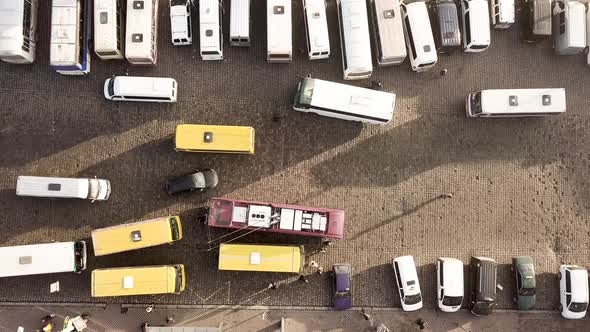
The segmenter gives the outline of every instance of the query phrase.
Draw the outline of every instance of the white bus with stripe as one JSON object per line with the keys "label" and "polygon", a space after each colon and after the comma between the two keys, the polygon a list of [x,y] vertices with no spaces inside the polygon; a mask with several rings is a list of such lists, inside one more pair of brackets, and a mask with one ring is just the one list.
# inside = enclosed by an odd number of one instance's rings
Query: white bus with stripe
{"label": "white bus with stripe", "polygon": [[90,53],[91,23],[92,19],[91,15],[90,0],[52,0],[51,17],[50,60],[51,67],[59,73],[66,75],[84,75],[90,73]]}
{"label": "white bus with stripe", "polygon": [[0,0],[0,59],[6,62],[18,64],[29,64],[35,62],[37,18],[38,4],[37,0]]}

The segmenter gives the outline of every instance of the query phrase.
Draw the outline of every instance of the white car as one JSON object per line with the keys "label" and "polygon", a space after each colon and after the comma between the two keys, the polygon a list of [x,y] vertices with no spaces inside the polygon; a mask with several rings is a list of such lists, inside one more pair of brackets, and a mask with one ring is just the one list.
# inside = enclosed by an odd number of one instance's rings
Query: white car
{"label": "white car", "polygon": [[437,275],[437,299],[439,309],[444,312],[455,312],[460,309],[463,301],[464,291],[464,267],[462,261],[454,258],[448,258],[442,257],[437,259],[436,267]]}
{"label": "white car", "polygon": [[417,273],[414,261],[413,256],[402,256],[393,259],[393,268],[399,292],[402,308],[405,311],[414,311],[420,309],[423,305],[420,287]]}
{"label": "white car", "polygon": [[172,43],[177,46],[188,45],[192,45],[192,34],[191,11],[191,5],[189,0],[170,0],[170,15],[171,23]]}
{"label": "white car", "polygon": [[560,302],[559,309],[563,317],[569,319],[580,319],[585,317],[589,301],[588,284],[588,273],[586,269],[576,265],[560,265],[558,276],[560,285]]}

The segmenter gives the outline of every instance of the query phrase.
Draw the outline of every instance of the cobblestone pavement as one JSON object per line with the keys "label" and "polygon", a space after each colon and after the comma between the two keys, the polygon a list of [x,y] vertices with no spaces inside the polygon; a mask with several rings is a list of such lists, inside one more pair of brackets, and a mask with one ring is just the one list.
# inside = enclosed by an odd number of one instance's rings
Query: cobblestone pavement
{"label": "cobblestone pavement", "polygon": [[[415,255],[426,307],[435,307],[434,258],[441,256],[456,257],[466,262],[471,255],[491,256],[500,263],[499,282],[505,287],[499,296],[500,308],[510,308],[513,286],[508,267],[512,255],[530,255],[535,259],[538,282],[538,309],[556,309],[558,302],[556,273],[560,262],[589,265],[590,165],[590,75],[583,56],[555,56],[549,43],[531,46],[519,44],[517,27],[492,33],[492,47],[481,54],[454,54],[442,57],[434,70],[422,74],[412,73],[407,62],[398,67],[376,69],[373,79],[382,81],[385,89],[398,94],[394,122],[382,128],[295,112],[289,106],[300,77],[309,74],[322,79],[341,81],[342,72],[334,1],[330,0],[328,8],[332,54],[328,61],[308,62],[303,51],[305,43],[301,1],[293,1],[295,60],[290,65],[266,64],[264,1],[254,1],[253,44],[249,49],[225,47],[224,62],[205,62],[200,59],[197,46],[180,48],[171,47],[167,2],[161,2],[158,64],[155,68],[133,67],[123,62],[93,59],[91,75],[83,78],[60,76],[48,67],[48,1],[40,5],[38,61],[34,66],[13,66],[0,62],[0,244],[5,246],[89,238],[91,229],[165,215],[179,214],[184,222],[185,238],[176,244],[99,258],[89,257],[89,270],[80,275],[66,274],[0,279],[0,302],[79,302],[330,306],[330,276],[307,269],[309,284],[297,282],[297,276],[216,271],[216,251],[204,251],[206,240],[225,233],[211,232],[196,222],[196,209],[206,204],[208,197],[219,196],[346,209],[346,239],[336,243],[326,252],[308,256],[328,269],[336,262],[351,262],[354,270],[353,293],[355,306],[399,307],[390,260],[397,255]],[[482,88],[566,87],[568,112],[561,116],[537,119],[465,119],[464,96]],[[93,268],[183,262],[187,268],[187,290],[179,295],[94,299],[89,296],[90,272]],[[249,125],[256,127],[256,154],[252,156],[175,153],[168,138],[178,123]],[[14,196],[16,176],[21,175],[96,176],[111,180],[113,192],[108,202],[26,199]],[[173,76],[179,83],[179,102],[172,105],[109,102],[102,96],[102,83],[111,75]],[[162,189],[164,179],[208,166],[219,171],[220,185],[211,193],[169,198]],[[253,242],[316,244],[300,237],[254,235],[244,240]],[[49,283],[60,280],[62,291],[50,295]],[[265,290],[270,280],[279,283],[278,290]],[[453,193],[451,199],[436,199],[442,193]],[[449,69],[445,77],[438,75],[442,68]],[[366,87],[369,81],[349,83]],[[224,18],[227,32],[228,10]]]}

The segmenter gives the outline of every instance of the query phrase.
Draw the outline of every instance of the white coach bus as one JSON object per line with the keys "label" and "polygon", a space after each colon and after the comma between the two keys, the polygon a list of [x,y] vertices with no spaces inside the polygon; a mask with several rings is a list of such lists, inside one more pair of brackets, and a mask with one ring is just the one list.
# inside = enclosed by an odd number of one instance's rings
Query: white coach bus
{"label": "white coach bus", "polygon": [[309,59],[311,60],[328,58],[330,54],[330,48],[328,26],[326,15],[326,5],[325,0],[303,0],[304,16],[308,54]]}
{"label": "white coach bus", "polygon": [[125,56],[131,64],[146,65],[155,65],[157,61],[158,4],[159,0],[127,0],[126,37]]}
{"label": "white coach bus", "polygon": [[379,66],[383,66],[401,64],[405,59],[407,54],[403,26],[399,0],[370,0],[370,5],[369,10],[371,14],[371,25],[373,29],[374,50]]}
{"label": "white coach bus", "polygon": [[124,59],[124,43],[125,35],[123,27],[124,22],[124,15],[123,0],[94,0],[94,50],[98,57],[104,60],[115,59]]}
{"label": "white coach bus", "polygon": [[29,64],[35,61],[36,40],[37,18],[38,4],[37,0],[0,0],[0,59],[9,63],[22,64]]}
{"label": "white coach bus", "polygon": [[292,61],[292,25],[291,0],[267,0],[267,62],[288,63]]}
{"label": "white coach bus", "polygon": [[315,79],[308,77],[299,83],[297,92],[295,96],[293,107],[296,111],[315,113],[319,115],[337,118],[347,120],[359,121],[372,124],[378,124],[382,125],[387,123],[392,119],[395,105],[395,94],[371,89],[357,87],[348,85]]}
{"label": "white coach bus", "polygon": [[500,89],[484,90],[474,93],[468,95],[466,102],[466,111],[467,117],[517,117],[540,116],[559,114],[566,112],[566,102],[565,89],[561,88],[553,89]]}
{"label": "white coach bus", "polygon": [[43,274],[71,272],[79,273],[86,269],[87,259],[86,241],[76,241],[74,242],[62,242],[4,247],[0,247],[0,260],[2,264],[0,271],[0,277],[8,277]]}
{"label": "white coach bus", "polygon": [[199,0],[199,13],[200,35],[200,53],[203,60],[223,60],[223,46],[222,23],[222,3],[218,0]]}
{"label": "white coach bus", "polygon": [[89,0],[52,0],[51,17],[50,63],[51,67],[59,73],[66,75],[83,75],[90,72],[90,53],[91,25],[92,18]]}
{"label": "white coach bus", "polygon": [[343,79],[348,80],[365,79],[370,77],[373,69],[372,64],[370,38],[368,26],[367,8],[365,0],[337,0],[338,13],[343,67]]}
{"label": "white coach bus", "polygon": [[235,46],[243,46],[245,47],[250,46],[250,0],[231,0],[230,17],[230,45]]}

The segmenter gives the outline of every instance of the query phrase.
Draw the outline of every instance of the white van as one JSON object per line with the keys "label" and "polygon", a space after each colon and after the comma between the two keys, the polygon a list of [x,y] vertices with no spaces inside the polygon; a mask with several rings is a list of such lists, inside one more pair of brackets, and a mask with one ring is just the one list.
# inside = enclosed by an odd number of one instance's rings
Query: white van
{"label": "white van", "polygon": [[425,71],[435,65],[438,60],[428,12],[425,2],[421,1],[407,4],[401,2],[401,8],[404,24],[404,31],[405,39],[411,66],[414,71],[419,72]]}
{"label": "white van", "polygon": [[460,309],[463,301],[464,293],[464,267],[462,262],[459,259],[442,257],[437,259],[436,265],[437,277],[437,300],[439,309],[444,312],[455,312]]}
{"label": "white van", "polygon": [[466,111],[467,117],[515,117],[542,116],[560,114],[566,112],[566,102],[565,89],[495,89],[483,90],[468,95],[466,102]]}
{"label": "white van", "polygon": [[413,256],[402,256],[393,259],[393,267],[402,307],[403,311],[414,311],[420,309],[423,305],[419,282],[415,264],[414,261]]}
{"label": "white van", "polygon": [[175,80],[171,78],[141,77],[125,76],[116,76],[106,80],[104,86],[104,94],[106,99],[116,101],[132,101],[155,102],[177,102],[177,84]]}
{"label": "white van", "polygon": [[92,178],[70,178],[48,177],[26,176],[20,176],[17,178],[16,191],[16,195],[30,197],[59,198],[70,198],[89,199],[93,201],[98,200],[108,200],[111,190],[110,183],[108,180]]}
{"label": "white van", "polygon": [[506,29],[510,27],[515,21],[515,0],[489,0],[491,16],[491,22],[493,27],[497,29]]}
{"label": "white van", "polygon": [[222,22],[222,3],[218,0],[199,0],[199,7],[200,39],[200,53],[203,60],[223,60],[223,45]]}
{"label": "white van", "polygon": [[576,1],[570,1],[558,0],[553,5],[553,31],[554,47],[556,54],[567,55],[574,55],[583,52],[586,47],[586,8],[583,3]]}
{"label": "white van", "polygon": [[325,0],[303,0],[304,16],[304,20],[306,31],[306,39],[309,59],[311,60],[328,58],[330,54],[330,46],[328,28],[326,13],[326,5]]}
{"label": "white van", "polygon": [[245,47],[250,46],[250,0],[231,0],[230,15],[230,46],[240,46]]}
{"label": "white van", "polygon": [[465,52],[481,52],[489,47],[491,38],[490,30],[489,11],[487,0],[461,0],[462,21],[463,35],[463,47]]}
{"label": "white van", "polygon": [[0,271],[0,277],[6,277],[30,275],[54,273],[74,272],[79,273],[86,268],[87,257],[86,254],[86,241],[74,241],[72,242],[59,242],[43,244],[26,245],[6,247],[0,247],[0,260],[2,264]]}
{"label": "white van", "polygon": [[170,12],[171,26],[172,42],[174,46],[192,45],[192,32],[191,9],[190,0],[170,0]]}
{"label": "white van", "polygon": [[571,319],[580,319],[585,317],[588,306],[589,300],[588,271],[584,268],[576,265],[561,265],[558,272],[560,298],[559,311],[564,318]]}
{"label": "white van", "polygon": [[290,63],[292,60],[292,19],[291,0],[267,0],[267,61],[271,63]]}

